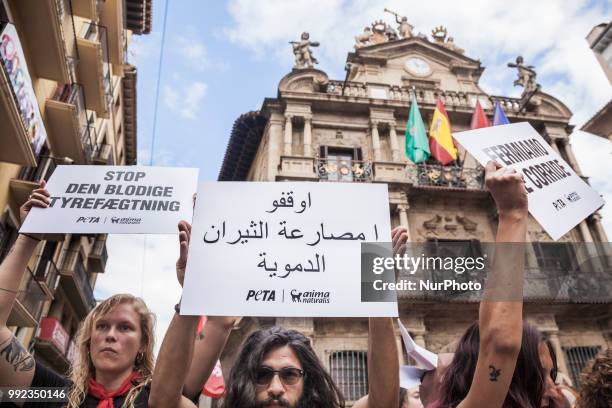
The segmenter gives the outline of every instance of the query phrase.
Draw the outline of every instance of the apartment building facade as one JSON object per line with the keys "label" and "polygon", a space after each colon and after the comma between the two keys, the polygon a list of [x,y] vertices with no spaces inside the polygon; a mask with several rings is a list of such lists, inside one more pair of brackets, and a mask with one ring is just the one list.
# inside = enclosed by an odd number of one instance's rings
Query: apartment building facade
{"label": "apartment building facade", "polygon": [[[17,237],[20,224],[19,208],[42,179],[47,180],[58,165],[136,165],[136,68],[128,62],[128,44],[132,35],[150,33],[152,13],[151,0],[0,0],[0,171],[0,260],[4,258]],[[7,325],[37,359],[61,372],[66,372],[74,355],[74,336],[79,324],[96,303],[93,293],[97,275],[104,272],[108,256],[105,234],[80,235],[66,234],[43,240],[30,260]]]}

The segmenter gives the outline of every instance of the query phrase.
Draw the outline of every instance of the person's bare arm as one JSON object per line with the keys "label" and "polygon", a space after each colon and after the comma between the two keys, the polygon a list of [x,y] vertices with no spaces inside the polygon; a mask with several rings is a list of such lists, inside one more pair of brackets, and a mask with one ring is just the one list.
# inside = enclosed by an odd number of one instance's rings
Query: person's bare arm
{"label": "person's bare arm", "polygon": [[[398,352],[395,333],[391,318],[369,318],[369,327],[368,367],[369,393],[354,404],[353,408],[376,408],[397,407],[399,403],[399,365]],[[391,230],[393,255],[405,253],[408,235],[405,227],[399,226]]]}
{"label": "person's bare arm", "polygon": [[[35,366],[34,358],[28,353],[7,327],[7,322],[18,292],[20,284],[28,262],[34,251],[39,241],[30,237],[20,234],[15,243],[0,266],[0,386],[29,387],[33,378]],[[20,209],[20,217],[22,224],[32,207],[47,208],[49,194],[45,188],[45,182],[42,180],[40,188],[34,190],[27,202]]]}
{"label": "person's bare arm", "polygon": [[522,176],[512,169],[500,168],[495,162],[488,162],[486,170],[486,184],[496,203],[499,216],[495,253],[492,267],[487,278],[483,299],[480,304],[479,315],[480,346],[476,369],[468,395],[458,407],[464,408],[486,407],[491,408],[502,407],[510,385],[521,346],[522,332],[522,305],[526,233],[527,225],[527,196]]}
{"label": "person's bare arm", "polygon": [[189,398],[192,399],[200,393],[204,385],[213,371],[216,364],[225,346],[236,318],[230,317],[216,317],[210,316],[206,322],[201,333],[196,337],[195,348],[189,371],[184,386],[183,394]]}
{"label": "person's bare arm", "polygon": [[354,408],[396,408],[399,404],[399,366],[398,353],[395,333],[392,320],[391,318],[369,318],[369,336],[368,357],[367,361],[368,367],[369,391],[368,395],[355,403]]}
{"label": "person's bare arm", "polygon": [[[195,335],[200,317],[196,316],[181,316],[175,313],[164,338],[155,367],[149,400],[149,407],[162,407],[189,406],[182,396],[183,387],[193,352]],[[187,259],[191,230],[189,223],[181,220],[179,227],[180,255],[176,265],[177,278],[182,287]]]}

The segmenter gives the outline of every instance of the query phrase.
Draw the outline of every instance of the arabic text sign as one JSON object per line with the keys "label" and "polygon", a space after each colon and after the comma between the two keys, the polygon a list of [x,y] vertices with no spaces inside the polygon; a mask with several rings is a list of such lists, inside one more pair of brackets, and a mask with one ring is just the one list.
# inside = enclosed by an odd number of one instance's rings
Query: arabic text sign
{"label": "arabic text sign", "polygon": [[484,166],[490,160],[496,160],[501,166],[514,168],[524,176],[529,202],[529,210],[551,237],[556,241],[585,218],[603,205],[603,200],[598,193],[585,183],[559,155],[526,121],[508,125],[483,128],[454,134],[455,139],[462,145]]}
{"label": "arabic text sign", "polygon": [[71,165],[57,167],[47,185],[51,203],[49,208],[45,209],[34,208],[19,231],[27,233],[176,233],[179,220],[191,220],[193,208],[193,195],[197,187],[198,170],[189,168],[154,167],[134,166],[82,166]]}
{"label": "arabic text sign", "polygon": [[272,316],[323,316],[334,317],[397,316],[397,304],[393,302],[361,302],[361,285],[360,252],[362,242],[390,242],[390,222],[387,186],[383,184],[311,183],[206,182],[200,184],[194,217],[181,309],[181,313],[189,315]]}

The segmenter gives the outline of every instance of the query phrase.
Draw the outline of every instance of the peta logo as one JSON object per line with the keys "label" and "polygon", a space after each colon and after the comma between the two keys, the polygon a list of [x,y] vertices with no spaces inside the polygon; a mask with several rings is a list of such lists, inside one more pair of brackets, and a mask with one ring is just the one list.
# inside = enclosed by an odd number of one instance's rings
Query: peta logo
{"label": "peta logo", "polygon": [[276,299],[276,295],[275,290],[249,290],[246,297],[246,301],[255,301],[274,302]]}
{"label": "peta logo", "polygon": [[330,303],[330,292],[326,291],[314,291],[316,290],[302,292],[294,289],[290,292],[292,303]]}
{"label": "peta logo", "polygon": [[99,223],[100,221],[100,217],[92,216],[90,217],[79,217],[77,218],[76,223],[87,223],[92,224]]}

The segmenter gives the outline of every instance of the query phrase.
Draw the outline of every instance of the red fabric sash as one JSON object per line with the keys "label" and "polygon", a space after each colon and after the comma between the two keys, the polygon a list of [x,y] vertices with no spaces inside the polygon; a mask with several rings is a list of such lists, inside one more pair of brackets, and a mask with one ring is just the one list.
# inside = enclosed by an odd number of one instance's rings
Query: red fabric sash
{"label": "red fabric sash", "polygon": [[140,380],[141,377],[139,372],[133,371],[126,379],[116,391],[110,393],[100,384],[92,378],[89,379],[89,395],[90,395],[100,400],[96,408],[114,408],[113,398],[115,397],[122,396],[129,392],[133,385],[133,380]]}

